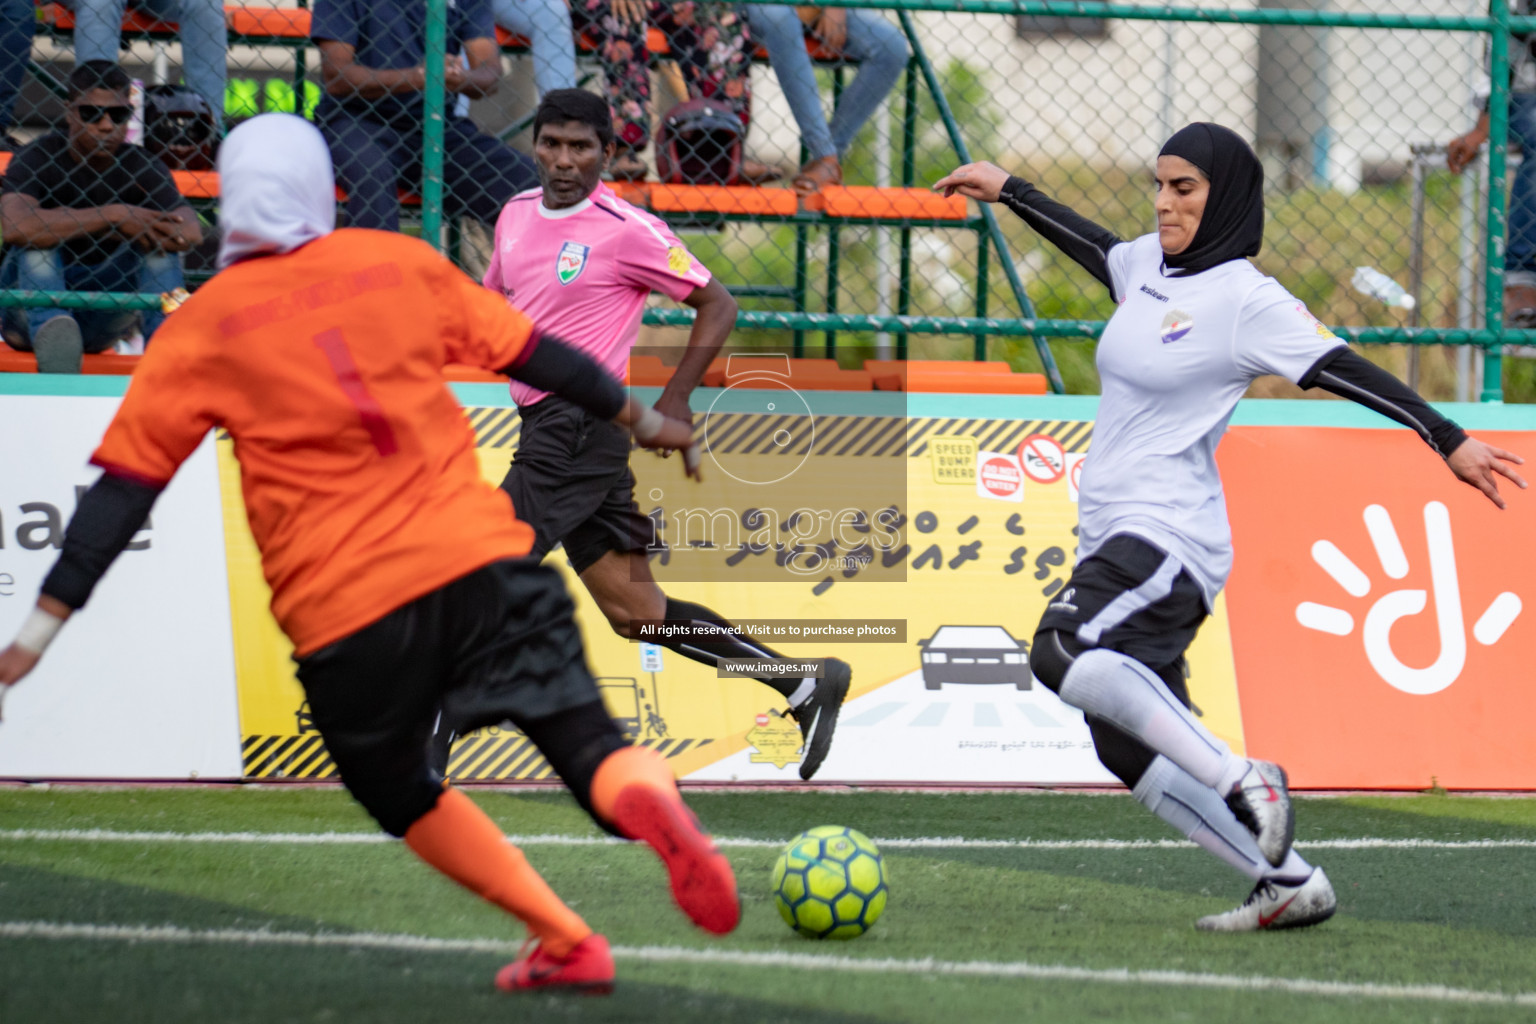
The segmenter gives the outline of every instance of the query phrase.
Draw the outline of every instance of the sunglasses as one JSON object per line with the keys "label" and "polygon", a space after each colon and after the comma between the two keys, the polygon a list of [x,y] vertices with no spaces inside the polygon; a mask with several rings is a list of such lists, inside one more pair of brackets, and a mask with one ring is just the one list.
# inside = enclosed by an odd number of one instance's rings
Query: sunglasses
{"label": "sunglasses", "polygon": [[100,121],[103,116],[109,117],[114,125],[121,125],[127,122],[132,114],[132,107],[125,105],[102,106],[91,104],[77,104],[73,108],[84,124],[94,124]]}

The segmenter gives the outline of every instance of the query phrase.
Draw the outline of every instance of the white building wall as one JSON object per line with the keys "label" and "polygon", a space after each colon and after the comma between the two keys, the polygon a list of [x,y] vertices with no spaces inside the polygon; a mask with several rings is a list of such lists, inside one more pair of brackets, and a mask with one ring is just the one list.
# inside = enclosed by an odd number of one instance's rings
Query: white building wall
{"label": "white building wall", "polygon": [[[1072,157],[1094,165],[1149,166],[1169,130],[1195,120],[1221,121],[1253,139],[1257,106],[1258,26],[1122,20],[1110,22],[1106,39],[1017,38],[1012,16],[926,12],[916,15],[919,35],[935,67],[941,71],[954,59],[988,69],[995,100],[1004,117],[1004,151],[980,156],[1025,162]],[[1329,31],[1329,179],[1337,188],[1357,188],[1363,167],[1408,162],[1410,143],[1443,142],[1469,128],[1475,115],[1470,105],[1472,78],[1481,76],[1482,37],[1471,33],[1335,29]],[[755,72],[753,149],[792,163],[798,135],[769,68]],[[1390,11],[1407,14],[1452,15],[1475,13],[1476,0],[1393,0]],[[1333,0],[1333,9],[1358,12],[1383,11],[1383,0]],[[1206,6],[1253,8],[1254,0],[1214,0]],[[895,117],[900,116],[899,88],[892,98]],[[919,130],[942,132],[941,125],[925,125]]]}

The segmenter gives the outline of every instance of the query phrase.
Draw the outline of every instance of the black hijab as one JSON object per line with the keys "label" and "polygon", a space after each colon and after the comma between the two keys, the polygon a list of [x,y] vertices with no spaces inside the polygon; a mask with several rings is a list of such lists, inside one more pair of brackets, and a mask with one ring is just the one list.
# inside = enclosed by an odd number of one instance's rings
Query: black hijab
{"label": "black hijab", "polygon": [[1263,172],[1255,153],[1237,134],[1218,124],[1197,122],[1180,129],[1165,144],[1159,154],[1180,157],[1200,169],[1210,182],[1209,197],[1192,243],[1181,253],[1163,256],[1165,265],[1183,275],[1195,274],[1227,261],[1257,255],[1261,249],[1264,213],[1262,200]]}

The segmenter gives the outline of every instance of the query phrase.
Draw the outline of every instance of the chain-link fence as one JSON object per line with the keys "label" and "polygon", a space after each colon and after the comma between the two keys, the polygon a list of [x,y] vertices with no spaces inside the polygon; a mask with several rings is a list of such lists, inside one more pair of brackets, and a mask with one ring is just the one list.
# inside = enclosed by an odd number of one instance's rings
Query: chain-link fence
{"label": "chain-link fence", "polygon": [[[0,212],[7,247],[0,282],[7,344],[24,350],[51,319],[77,320],[87,351],[129,347],[152,335],[162,293],[207,279],[217,247],[218,182],[208,169],[221,132],[253,114],[280,109],[316,119],[333,147],[345,223],[422,233],[474,275],[487,267],[494,221],[506,200],[538,182],[530,126],[541,94],[581,86],[609,99],[616,147],[609,188],[663,218],[741,302],[737,341],[815,356],[868,351],[898,358],[993,358],[1046,374],[1055,390],[1096,391],[1090,340],[1114,307],[1106,290],[1005,210],[932,195],[927,186],[965,159],[991,159],[1127,239],[1153,227],[1151,165],[1164,138],[1192,120],[1224,122],[1252,141],[1266,164],[1268,223],[1259,265],[1352,341],[1410,344],[1387,359],[1434,398],[1536,397],[1526,361],[1499,358],[1536,323],[1536,162],[1519,162],[1518,145],[1536,141],[1536,77],[1526,0],[1493,0],[1269,0],[1180,9],[1033,0],[836,0],[824,7],[639,0],[340,0],[224,6],[204,0],[76,0],[71,6],[0,0],[0,122],[10,154]],[[646,312],[649,344],[666,344],[693,313],[658,297]]]}

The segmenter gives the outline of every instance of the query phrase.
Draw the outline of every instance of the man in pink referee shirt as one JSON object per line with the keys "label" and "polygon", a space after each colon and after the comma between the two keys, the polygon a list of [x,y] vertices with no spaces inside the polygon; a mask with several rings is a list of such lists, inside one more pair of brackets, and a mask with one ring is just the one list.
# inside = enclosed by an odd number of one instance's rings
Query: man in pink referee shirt
{"label": "man in pink referee shirt", "polygon": [[[660,219],[618,198],[600,179],[615,151],[609,110],[603,98],[578,88],[548,92],[534,120],[534,154],[543,188],[516,195],[504,208],[496,225],[493,256],[483,284],[504,294],[544,330],[582,351],[622,381],[648,295],[655,290],[697,310],[687,349],[655,408],[683,422],[692,421],[688,398],[735,325],[736,301]],[[701,605],[667,597],[652,579],[646,549],[653,527],[634,502],[629,435],[560,398],[514,381],[511,389],[522,418],[521,442],[501,487],[509,493],[518,517],[535,527],[534,558],[563,543],[571,564],[616,632],[631,637],[631,621],[667,619],[708,627],[712,638],[663,641],[671,650],[712,667],[724,658],[782,658]],[[845,662],[828,658],[823,678],[760,678],[783,695],[804,736],[800,777],[810,779],[826,757],[851,674]],[[453,723],[465,717],[448,707],[439,740],[439,757],[445,761]]]}

